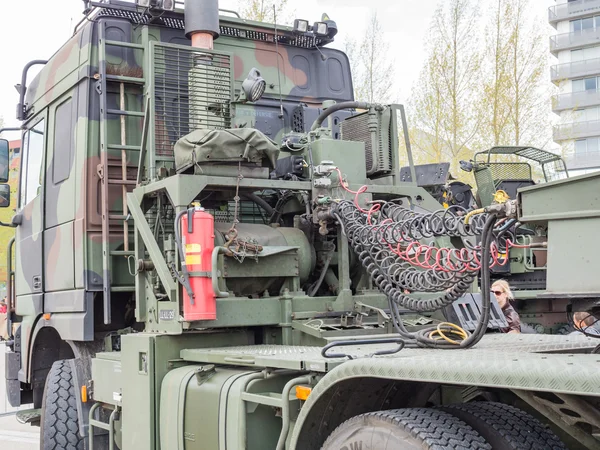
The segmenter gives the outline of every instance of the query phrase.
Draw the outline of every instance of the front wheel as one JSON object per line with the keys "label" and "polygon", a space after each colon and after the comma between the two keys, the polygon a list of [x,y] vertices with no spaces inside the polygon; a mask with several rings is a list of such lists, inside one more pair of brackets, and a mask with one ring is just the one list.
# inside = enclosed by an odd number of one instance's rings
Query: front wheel
{"label": "front wheel", "polygon": [[474,429],[453,415],[440,410],[424,408],[409,408],[368,413],[356,416],[348,420],[335,429],[323,445],[322,450],[470,450],[482,449],[491,450],[492,448]]}
{"label": "front wheel", "polygon": [[84,450],[84,439],[80,436],[78,419],[76,394],[72,371],[68,360],[61,360],[53,363],[47,377],[43,395],[42,405],[41,428],[40,433],[41,437],[40,450]]}

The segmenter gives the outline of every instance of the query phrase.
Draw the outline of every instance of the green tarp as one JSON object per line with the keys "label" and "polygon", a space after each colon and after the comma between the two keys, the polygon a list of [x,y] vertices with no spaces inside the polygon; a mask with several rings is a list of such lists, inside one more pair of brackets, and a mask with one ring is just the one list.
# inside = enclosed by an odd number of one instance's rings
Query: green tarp
{"label": "green tarp", "polygon": [[[260,166],[269,166],[274,169],[279,153],[279,148],[275,142],[258,130],[245,128],[238,129],[216,130],[201,129],[193,132],[183,137],[175,144],[174,151],[176,169],[178,173],[185,171],[196,165],[200,165],[208,163],[233,163],[240,162],[253,163]],[[200,166],[194,172],[201,173]]]}

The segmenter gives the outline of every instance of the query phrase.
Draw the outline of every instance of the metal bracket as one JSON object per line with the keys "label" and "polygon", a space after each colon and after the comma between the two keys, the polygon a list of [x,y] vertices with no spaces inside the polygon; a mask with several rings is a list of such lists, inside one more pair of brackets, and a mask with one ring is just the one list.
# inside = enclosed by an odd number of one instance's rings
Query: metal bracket
{"label": "metal bracket", "polygon": [[349,346],[372,345],[390,343],[395,343],[399,346],[390,350],[383,350],[364,356],[368,358],[381,355],[389,355],[397,353],[403,349],[405,345],[405,341],[399,338],[386,338],[384,339],[376,339],[354,340],[333,342],[322,348],[321,355],[325,358],[341,358],[356,359],[353,356],[341,353],[337,354],[327,354],[327,351],[332,348],[340,346]]}
{"label": "metal bracket", "polygon": [[366,310],[372,310],[377,312],[378,316],[378,325],[382,326],[390,321],[390,317],[383,309],[379,308],[359,302],[355,302],[355,307],[356,311],[360,314],[364,314]]}
{"label": "metal bracket", "polygon": [[[554,401],[548,400],[531,391],[513,390],[515,394],[531,406],[532,408],[541,413],[574,439],[581,443],[586,448],[592,450],[596,450],[600,449],[600,442],[593,436],[583,431],[583,428],[577,425],[582,424],[591,425],[592,430],[600,427],[600,411],[583,399],[572,395],[558,394],[551,394],[555,397]],[[570,412],[570,414],[564,413],[565,410]]]}
{"label": "metal bracket", "polygon": [[216,374],[215,365],[212,364],[208,365],[201,366],[195,371],[195,375],[197,380],[198,385],[200,385],[211,379]]}
{"label": "metal bracket", "polygon": [[188,273],[190,277],[194,277],[211,278],[212,276],[212,272],[206,271],[193,271]]}

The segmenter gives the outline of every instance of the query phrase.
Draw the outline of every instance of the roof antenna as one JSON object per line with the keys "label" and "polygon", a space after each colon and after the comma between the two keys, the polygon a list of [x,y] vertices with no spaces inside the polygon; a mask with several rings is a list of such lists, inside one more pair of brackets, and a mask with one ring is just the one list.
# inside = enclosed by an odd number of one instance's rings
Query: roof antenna
{"label": "roof antenna", "polygon": [[277,22],[276,9],[275,5],[273,4],[274,21],[275,33],[276,57],[277,66],[278,82],[279,92],[280,110],[280,114],[279,116],[282,120],[284,126],[285,126],[283,106],[282,98],[281,75],[279,64],[278,38]]}
{"label": "roof antenna", "polygon": [[327,58],[323,53],[314,40],[314,45],[315,47],[321,55],[322,62],[327,60]]}

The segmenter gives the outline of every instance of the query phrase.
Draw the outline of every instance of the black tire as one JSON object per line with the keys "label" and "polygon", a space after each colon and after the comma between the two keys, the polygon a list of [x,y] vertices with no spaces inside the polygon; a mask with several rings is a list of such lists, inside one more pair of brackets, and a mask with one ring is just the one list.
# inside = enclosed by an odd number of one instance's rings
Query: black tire
{"label": "black tire", "polygon": [[492,446],[494,450],[564,450],[568,449],[550,429],[535,418],[519,409],[505,404],[493,402],[474,402],[465,404],[452,405],[441,409],[449,412],[468,424],[482,435]]}
{"label": "black tire", "polygon": [[41,450],[84,450],[84,441],[79,432],[79,428],[75,389],[71,367],[68,360],[60,360],[53,364],[47,377],[42,403],[41,429],[40,433],[41,437],[40,446]]}
{"label": "black tire", "polygon": [[323,445],[322,450],[460,450],[483,449],[491,450],[493,448],[475,430],[451,414],[436,409],[420,408],[411,408],[368,413],[356,416],[346,421],[336,428]]}

